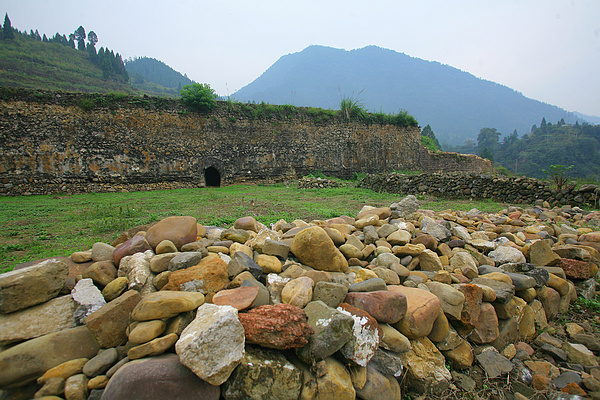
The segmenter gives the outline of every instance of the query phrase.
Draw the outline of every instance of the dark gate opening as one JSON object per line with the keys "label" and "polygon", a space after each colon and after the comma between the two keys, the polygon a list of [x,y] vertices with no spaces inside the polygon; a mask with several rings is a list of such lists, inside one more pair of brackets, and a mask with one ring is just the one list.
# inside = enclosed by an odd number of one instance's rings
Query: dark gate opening
{"label": "dark gate opening", "polygon": [[207,187],[220,187],[221,179],[219,171],[216,168],[212,167],[208,167],[205,171],[205,182]]}

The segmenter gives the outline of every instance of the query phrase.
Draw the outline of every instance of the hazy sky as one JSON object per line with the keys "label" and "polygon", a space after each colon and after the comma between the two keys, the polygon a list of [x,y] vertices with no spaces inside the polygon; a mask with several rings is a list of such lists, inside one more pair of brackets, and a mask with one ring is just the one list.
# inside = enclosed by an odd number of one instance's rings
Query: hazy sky
{"label": "hazy sky", "polygon": [[8,12],[13,26],[21,30],[37,29],[51,37],[57,31],[68,35],[81,25],[88,31],[93,29],[100,39],[97,48],[104,46],[119,52],[124,58],[146,56],[159,59],[195,81],[208,83],[221,95],[232,94],[259,76],[283,55],[298,52],[313,44],[352,50],[373,44],[412,56],[440,62],[471,73],[475,76],[503,84],[521,92],[526,96],[573,111],[600,116],[600,0],[391,0],[387,1],[321,0],[286,1],[282,0],[215,0],[211,1],[119,0],[88,1],[56,0],[0,0],[0,13]]}

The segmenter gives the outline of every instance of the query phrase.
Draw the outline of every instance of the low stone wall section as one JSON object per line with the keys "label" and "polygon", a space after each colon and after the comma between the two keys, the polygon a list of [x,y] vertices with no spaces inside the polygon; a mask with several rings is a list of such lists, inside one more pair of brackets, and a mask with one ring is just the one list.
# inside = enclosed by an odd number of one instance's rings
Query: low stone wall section
{"label": "low stone wall section", "polygon": [[466,174],[462,173],[423,173],[415,175],[409,175],[397,173],[389,174],[374,174],[368,175],[360,181],[359,186],[379,191],[408,194],[413,193],[428,194],[448,198],[457,198],[486,199],[515,204],[530,204],[547,202],[549,206],[566,205],[598,208],[600,197],[600,186],[588,184],[575,188],[569,188],[559,191],[549,183],[531,178],[521,177],[503,177],[471,173]]}

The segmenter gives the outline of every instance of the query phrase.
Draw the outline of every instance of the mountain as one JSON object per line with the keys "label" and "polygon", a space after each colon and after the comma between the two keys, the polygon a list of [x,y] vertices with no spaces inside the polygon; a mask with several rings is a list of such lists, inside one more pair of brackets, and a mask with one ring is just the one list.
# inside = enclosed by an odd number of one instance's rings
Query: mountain
{"label": "mountain", "polygon": [[458,144],[467,139],[476,140],[479,130],[485,127],[492,127],[505,134],[511,134],[515,129],[521,134],[530,132],[532,125],[538,123],[544,117],[549,121],[558,121],[562,119],[567,123],[584,122],[574,114],[558,107],[527,98],[517,91],[493,82],[480,79],[468,73],[450,66],[413,57],[387,49],[371,46],[349,51],[323,46],[310,46],[300,52],[283,56],[254,81],[232,95],[237,101],[252,101],[338,109],[341,97],[351,97],[362,102],[366,109],[377,112],[396,113],[402,109],[414,116],[422,127],[429,124],[441,143]]}
{"label": "mountain", "polygon": [[125,67],[131,78],[131,84],[138,89],[157,92],[158,91],[164,92],[164,94],[178,96],[182,86],[194,83],[191,79],[175,70],[163,62],[149,57],[141,57],[132,59],[125,60]]}

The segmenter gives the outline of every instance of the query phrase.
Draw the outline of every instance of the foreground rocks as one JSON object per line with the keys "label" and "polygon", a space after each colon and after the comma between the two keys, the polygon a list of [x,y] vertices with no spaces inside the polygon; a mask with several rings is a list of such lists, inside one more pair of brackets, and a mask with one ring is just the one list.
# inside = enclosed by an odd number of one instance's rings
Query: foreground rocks
{"label": "foreground rocks", "polygon": [[578,395],[600,398],[599,339],[592,320],[562,325],[551,322],[566,313],[574,300],[595,298],[600,251],[600,233],[586,227],[599,223],[600,215],[575,208],[508,208],[497,213],[419,210],[417,198],[411,195],[388,207],[365,207],[354,217],[342,216],[325,221],[279,221],[268,228],[251,217],[240,218],[229,228],[202,226],[192,217],[170,217],[144,230],[132,230],[111,245],[98,243],[65,259],[49,259],[0,275],[0,357],[0,398],[128,399],[135,398],[270,399],[401,399],[402,391],[437,396],[482,390],[481,377],[504,383],[494,392],[482,396],[500,398],[537,398]]}

